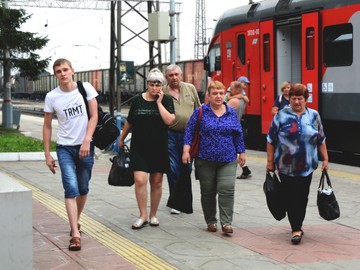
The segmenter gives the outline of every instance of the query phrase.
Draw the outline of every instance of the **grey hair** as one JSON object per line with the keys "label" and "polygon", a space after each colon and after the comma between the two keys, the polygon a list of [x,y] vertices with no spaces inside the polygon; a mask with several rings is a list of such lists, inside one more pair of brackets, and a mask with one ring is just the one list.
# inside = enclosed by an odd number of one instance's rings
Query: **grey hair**
{"label": "grey hair", "polygon": [[165,73],[166,75],[171,71],[175,69],[178,69],[179,73],[182,74],[182,69],[180,68],[181,67],[175,64],[170,64],[170,65],[166,67],[166,71]]}
{"label": "grey hair", "polygon": [[162,72],[157,68],[154,68],[150,70],[147,76],[147,81],[151,81],[153,82],[158,81],[162,83],[163,84],[164,84],[166,80]]}

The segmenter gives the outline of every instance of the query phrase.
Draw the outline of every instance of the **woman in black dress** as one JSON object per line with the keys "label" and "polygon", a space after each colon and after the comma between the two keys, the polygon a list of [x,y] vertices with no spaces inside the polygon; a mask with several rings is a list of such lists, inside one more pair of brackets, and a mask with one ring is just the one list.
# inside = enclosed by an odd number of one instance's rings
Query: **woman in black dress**
{"label": "woman in black dress", "polygon": [[[175,118],[173,100],[168,96],[164,95],[162,88],[166,80],[159,69],[152,69],[149,73],[147,79],[147,90],[133,100],[128,116],[127,120],[124,126],[118,143],[119,147],[123,147],[125,138],[131,130],[132,132],[130,151],[130,165],[134,172],[135,188],[135,193],[140,213],[140,216],[132,226],[132,229],[140,229],[150,222],[150,226],[159,226],[159,221],[156,216],[162,193],[162,185],[163,173],[167,172],[169,168],[169,161],[167,143],[167,132],[168,126],[172,123]],[[148,174],[150,174],[150,212],[149,217],[147,211],[147,192]]]}

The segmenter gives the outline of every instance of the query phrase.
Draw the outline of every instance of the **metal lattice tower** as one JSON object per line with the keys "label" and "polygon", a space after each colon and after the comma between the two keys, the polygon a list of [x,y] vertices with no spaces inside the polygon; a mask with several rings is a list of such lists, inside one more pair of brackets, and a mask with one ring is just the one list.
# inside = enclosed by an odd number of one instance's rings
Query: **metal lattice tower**
{"label": "metal lattice tower", "polygon": [[200,59],[204,57],[205,55],[205,51],[207,43],[206,40],[206,27],[205,6],[205,0],[196,0],[196,10],[195,29],[195,33],[194,54],[194,58],[196,59]]}
{"label": "metal lattice tower", "polygon": [[[149,14],[160,10],[160,4],[169,4],[170,0],[0,0],[0,4],[5,3],[13,7],[28,7],[51,8],[87,9],[91,9],[98,10],[102,9],[111,11],[111,18],[110,27],[111,31],[110,42],[110,74],[109,78],[110,110],[111,114],[114,114],[113,102],[116,92],[119,96],[117,102],[119,108],[121,101],[119,93],[121,92],[121,86],[118,80],[115,80],[115,72],[117,69],[122,58],[121,51],[121,47],[134,38],[138,38],[143,41],[149,44],[149,60],[138,69],[145,67],[147,64],[151,67],[162,65],[160,42],[149,42],[140,35],[149,28],[145,25],[143,29],[135,32],[132,28],[132,23],[127,25],[122,21],[122,17],[132,11],[140,16],[138,17],[147,21],[147,17],[141,13],[147,12]],[[121,32],[127,29],[132,33],[131,37],[126,40],[121,40]],[[141,73],[136,71],[137,75],[141,76],[145,81],[145,72]],[[180,6],[180,2],[174,2],[177,10],[181,10]],[[141,3],[146,3],[145,7]],[[176,13],[175,9],[173,12]]]}

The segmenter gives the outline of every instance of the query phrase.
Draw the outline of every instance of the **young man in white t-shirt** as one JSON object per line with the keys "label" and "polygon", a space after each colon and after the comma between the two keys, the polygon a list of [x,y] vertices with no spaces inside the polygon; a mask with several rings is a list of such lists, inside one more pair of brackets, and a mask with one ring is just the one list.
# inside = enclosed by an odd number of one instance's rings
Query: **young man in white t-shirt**
{"label": "young man in white t-shirt", "polygon": [[52,120],[55,113],[59,124],[59,129],[57,135],[57,144],[56,148],[57,156],[61,171],[62,181],[65,193],[65,205],[71,229],[70,234],[71,238],[69,248],[72,251],[81,249],[80,220],[80,216],[85,204],[89,190],[89,183],[94,162],[94,145],[92,141],[92,137],[98,121],[97,106],[96,98],[98,94],[92,85],[88,83],[83,84],[87,94],[89,113],[88,117],[85,103],[83,97],[77,87],[77,83],[73,81],[74,70],[70,61],[63,59],[57,59],[53,65],[54,74],[60,85],[48,93],[45,98],[43,133],[44,151],[47,165],[52,173],[55,174],[56,163],[50,152],[50,148],[52,128]]}

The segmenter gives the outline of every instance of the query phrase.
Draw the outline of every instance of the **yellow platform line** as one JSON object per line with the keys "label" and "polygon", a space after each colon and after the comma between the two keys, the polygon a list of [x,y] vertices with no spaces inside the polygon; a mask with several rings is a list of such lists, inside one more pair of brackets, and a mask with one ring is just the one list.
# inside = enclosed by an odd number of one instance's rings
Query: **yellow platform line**
{"label": "yellow platform line", "polygon": [[[80,229],[85,233],[113,251],[115,253],[134,265],[139,269],[150,270],[159,270],[157,269],[172,270],[177,269],[146,249],[130,241],[104,225],[83,213],[81,219],[83,223]],[[32,190],[32,197],[51,211],[63,219],[68,220],[64,203],[63,201],[59,200],[28,183],[21,180],[17,179],[22,185]]]}

